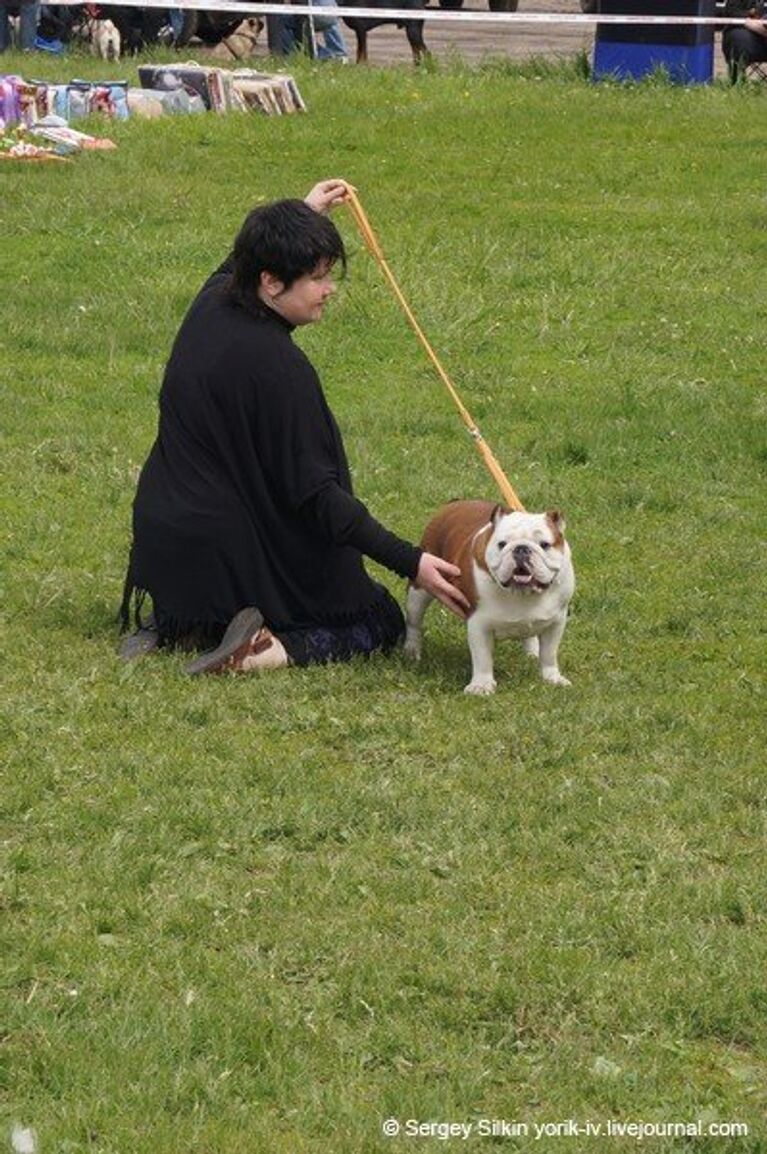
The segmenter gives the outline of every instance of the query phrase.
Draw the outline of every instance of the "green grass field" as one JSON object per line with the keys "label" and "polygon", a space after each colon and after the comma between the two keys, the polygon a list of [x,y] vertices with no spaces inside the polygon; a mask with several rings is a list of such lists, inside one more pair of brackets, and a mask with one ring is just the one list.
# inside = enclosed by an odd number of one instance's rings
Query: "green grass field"
{"label": "green grass field", "polygon": [[[446,1148],[547,1152],[637,1149],[637,1139],[586,1135],[587,1122],[700,1122],[702,1136],[646,1141],[653,1151],[767,1151],[767,969],[764,770],[765,254],[767,244],[764,97],[758,89],[591,86],[577,66],[467,69],[455,63],[422,71],[295,68],[309,114],[279,120],[237,115],[108,125],[119,151],[60,166],[4,165],[0,173],[2,454],[3,802],[2,1145],[16,1125],[36,1129],[41,1154],[345,1154]],[[565,509],[580,587],[560,657],[572,689],[544,687],[514,644],[499,647],[495,698],[464,698],[469,656],[462,626],[440,610],[428,619],[425,661],[415,670],[401,656],[254,678],[189,681],[169,654],[126,668],[114,656],[133,487],[154,435],[160,372],[183,311],[255,201],[303,192],[331,174],[353,181],[414,310],[527,507]],[[335,216],[351,249],[350,272],[323,324],[300,334],[345,433],[358,493],[389,527],[415,540],[433,509],[450,496],[495,496],[492,483],[344,210]],[[407,1136],[408,1121],[476,1123],[470,1139]],[[99,75],[98,62],[34,60],[37,76]],[[483,1137],[480,1119],[526,1122],[529,1135]],[[573,1119],[581,1135],[536,1137],[535,1127]],[[748,1125],[747,1137],[715,1137],[711,1125]],[[402,1122],[400,1138],[383,1137],[387,1118]]]}

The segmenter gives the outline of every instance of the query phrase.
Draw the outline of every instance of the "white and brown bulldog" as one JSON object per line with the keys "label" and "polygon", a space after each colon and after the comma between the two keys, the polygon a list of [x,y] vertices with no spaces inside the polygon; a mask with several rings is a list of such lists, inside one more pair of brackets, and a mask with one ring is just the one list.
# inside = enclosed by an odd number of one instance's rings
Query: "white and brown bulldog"
{"label": "white and brown bulldog", "polygon": [[[558,669],[557,656],[575,583],[569,547],[564,537],[564,519],[557,510],[544,513],[511,512],[486,500],[456,500],[442,507],[427,526],[421,543],[424,549],[456,564],[462,572],[458,583],[471,605],[466,628],[473,666],[471,682],[464,688],[467,694],[492,694],[496,688],[493,667],[493,648],[496,637],[521,639],[526,653],[539,659],[541,676],[545,681],[559,685],[571,684]],[[432,599],[430,594],[411,585],[407,596],[405,653],[413,659],[420,659],[422,648],[422,619]]]}

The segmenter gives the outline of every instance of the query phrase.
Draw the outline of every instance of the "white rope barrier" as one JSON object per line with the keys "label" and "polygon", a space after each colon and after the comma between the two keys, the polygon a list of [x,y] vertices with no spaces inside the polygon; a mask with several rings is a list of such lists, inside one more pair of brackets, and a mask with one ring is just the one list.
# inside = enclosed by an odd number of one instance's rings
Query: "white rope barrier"
{"label": "white rope barrier", "polygon": [[[427,8],[379,8],[323,6],[321,12],[323,19],[350,17],[392,21],[421,20],[432,22],[503,25],[528,24],[561,24],[587,27],[599,25],[672,25],[685,26],[696,25],[735,26],[743,24],[743,18],[687,16],[669,16],[566,13],[506,13],[471,10],[458,11]],[[309,4],[243,3],[238,0],[181,0],[180,8],[202,11],[231,12],[241,14],[243,18],[258,15],[317,15],[317,6]],[[120,6],[166,9],[172,5],[163,0],[98,0],[99,7]],[[58,0],[62,6],[80,5],[83,0]]]}

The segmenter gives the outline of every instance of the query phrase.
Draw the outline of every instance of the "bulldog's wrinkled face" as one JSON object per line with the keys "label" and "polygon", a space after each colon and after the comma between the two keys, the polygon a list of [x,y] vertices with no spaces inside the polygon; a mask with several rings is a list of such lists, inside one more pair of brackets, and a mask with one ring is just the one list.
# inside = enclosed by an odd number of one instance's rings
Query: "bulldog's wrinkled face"
{"label": "bulldog's wrinkled face", "polygon": [[565,520],[556,509],[539,515],[520,511],[508,513],[498,506],[492,516],[492,532],[486,549],[485,560],[491,575],[499,585],[505,588],[531,593],[543,592],[557,576],[569,552],[564,537]]}

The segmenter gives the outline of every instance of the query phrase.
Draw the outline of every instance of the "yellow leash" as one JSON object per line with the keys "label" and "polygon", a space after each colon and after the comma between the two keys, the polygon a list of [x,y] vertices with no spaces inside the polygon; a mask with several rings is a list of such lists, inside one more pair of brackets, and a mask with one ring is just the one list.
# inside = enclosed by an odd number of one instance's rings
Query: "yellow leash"
{"label": "yellow leash", "polygon": [[364,242],[380,266],[409,323],[420,341],[452,399],[469,433],[508,506],[512,509],[521,511],[525,508],[462,401],[455,387],[444,369],[407,303],[387,262],[382,249],[357,196],[356,190],[346,183],[347,201]]}

